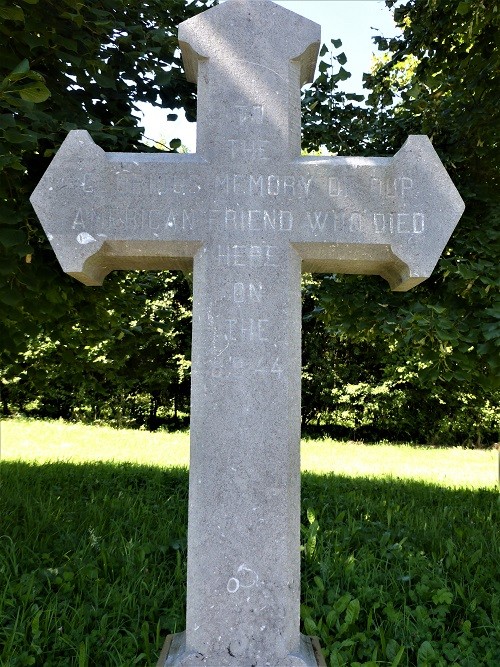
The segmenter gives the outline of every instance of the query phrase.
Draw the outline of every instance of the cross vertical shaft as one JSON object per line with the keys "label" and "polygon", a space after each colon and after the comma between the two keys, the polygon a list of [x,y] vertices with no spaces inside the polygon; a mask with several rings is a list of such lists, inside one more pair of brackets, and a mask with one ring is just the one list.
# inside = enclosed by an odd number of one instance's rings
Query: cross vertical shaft
{"label": "cross vertical shaft", "polygon": [[193,314],[193,358],[188,563],[187,650],[206,654],[207,664],[285,664],[288,654],[299,652],[300,553],[299,548],[300,475],[299,460],[300,422],[300,257],[288,246],[244,244],[210,244],[196,254]]}
{"label": "cross vertical shaft", "polygon": [[[300,595],[300,351],[301,311],[300,288],[301,259],[288,242],[292,222],[287,212],[264,209],[255,197],[264,187],[277,195],[278,182],[263,182],[263,174],[275,160],[300,156],[300,86],[314,67],[319,39],[319,27],[293,14],[296,30],[276,31],[275,15],[260,23],[263,34],[257,43],[248,25],[256,21],[263,8],[281,17],[282,9],[258,0],[252,3],[233,2],[180,25],[179,36],[188,77],[198,84],[197,154],[228,165],[209,215],[209,239],[194,257],[193,348],[186,653],[202,653],[208,664],[306,664],[307,656],[300,657],[299,611]],[[227,40],[227,20],[239,26],[238,39]],[[233,195],[230,209],[226,202],[230,189]],[[211,112],[215,106],[221,111],[215,118]]]}
{"label": "cross vertical shaft", "polygon": [[[188,79],[197,83],[198,96],[197,125],[197,153],[206,157],[230,162],[237,158],[258,161],[296,157],[300,155],[300,88],[307,81],[312,80],[316,62],[320,36],[319,26],[266,0],[230,0],[214,12],[205,12],[179,25],[179,40]],[[255,40],[254,27],[259,20],[259,39]],[[276,29],[285,20],[286,30]]]}

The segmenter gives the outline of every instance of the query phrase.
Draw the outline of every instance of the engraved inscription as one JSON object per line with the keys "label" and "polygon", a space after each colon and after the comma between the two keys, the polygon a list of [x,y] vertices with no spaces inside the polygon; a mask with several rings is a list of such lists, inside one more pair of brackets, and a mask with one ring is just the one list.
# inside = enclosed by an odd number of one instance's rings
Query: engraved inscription
{"label": "engraved inscription", "polygon": [[193,175],[182,177],[171,173],[159,172],[154,172],[149,174],[135,173],[123,169],[116,172],[115,176],[117,193],[126,197],[131,197],[138,196],[143,197],[147,194],[151,197],[162,197],[176,195],[184,196],[188,194],[196,194],[202,190],[202,186]]}
{"label": "engraved inscription", "polygon": [[380,233],[385,232],[407,234],[420,234],[424,232],[424,214],[420,212],[413,213],[373,213],[373,223],[375,232]]}
{"label": "engraved inscription", "polygon": [[277,266],[277,246],[269,245],[229,245],[219,244],[217,258],[219,266],[240,267],[248,267],[257,268],[267,266]]}
{"label": "engraved inscription", "polygon": [[[371,177],[370,182],[370,194],[380,197],[398,197],[405,198],[413,188],[413,179],[405,176],[394,178],[389,178]],[[353,189],[352,181],[348,184],[345,180],[338,176],[332,176],[328,178],[327,186],[328,196],[335,198],[343,198],[348,197],[350,193],[354,194]]]}
{"label": "engraved inscription", "polygon": [[307,211],[306,216],[307,224],[312,230],[320,232],[332,229],[335,231],[343,231],[356,232],[361,230],[362,224],[362,215],[358,212],[343,213],[335,211]]}
{"label": "engraved inscription", "polygon": [[122,227],[126,229],[138,229],[154,231],[165,231],[169,230],[180,231],[191,231],[195,228],[197,215],[194,210],[182,209],[177,210],[173,209],[161,210],[156,208],[146,209],[129,207],[125,208],[111,207],[101,207],[99,208],[77,209],[72,222],[72,228],[94,228],[112,225],[116,228]]}
{"label": "engraved inscription", "polygon": [[232,159],[242,158],[246,160],[267,160],[270,158],[267,154],[268,147],[271,142],[267,140],[254,140],[232,139],[228,139],[231,149],[231,153]]}
{"label": "engraved inscription", "polygon": [[253,105],[236,105],[235,108],[237,112],[240,125],[262,125],[264,118],[264,105],[255,104]]}
{"label": "engraved inscription", "polygon": [[330,197],[339,197],[343,192],[341,188],[340,181],[339,177],[330,177],[328,180],[328,193]]}
{"label": "engraved inscription", "polygon": [[94,192],[94,188],[92,184],[91,183],[91,174],[85,172],[84,177],[81,186],[84,192],[89,193],[90,193]]}
{"label": "engraved inscription", "polygon": [[194,212],[185,210],[179,211],[175,211],[170,209],[168,213],[167,218],[165,224],[166,228],[174,228],[178,230],[192,230],[193,228]]}
{"label": "engraved inscription", "polygon": [[270,367],[264,363],[263,359],[259,360],[258,367],[253,372],[265,375],[270,374],[275,374],[280,379],[284,371],[283,367],[281,366],[279,356],[273,362]]}
{"label": "engraved inscription", "polygon": [[306,215],[311,229],[316,230],[323,230],[328,217],[328,212],[316,211],[312,212],[307,212]]}
{"label": "engraved inscription", "polygon": [[[342,233],[373,232],[380,234],[423,234],[425,230],[425,214],[420,211],[400,211],[388,212],[321,210],[293,214],[291,210],[277,209],[247,209],[231,208],[210,210],[207,214],[191,209],[118,207],[106,206],[95,208],[78,208],[70,219],[71,229],[95,229],[111,225],[116,228],[148,230],[159,234],[171,231],[190,232],[200,228],[201,220],[208,218],[209,228],[213,231],[229,233],[235,232],[287,234],[303,226],[315,233],[337,232]],[[275,265],[275,253],[278,246],[244,245],[224,246],[220,245],[219,264],[230,266],[255,266]],[[230,253],[233,258],[222,261]]]}
{"label": "engraved inscription", "polygon": [[268,319],[258,319],[250,318],[245,320],[241,319],[227,319],[228,329],[225,337],[227,341],[242,342],[246,341],[251,342],[257,341],[260,342],[268,342],[267,332],[267,328],[269,321]]}
{"label": "engraved inscription", "polygon": [[236,377],[247,376],[253,374],[257,374],[261,377],[276,378],[281,380],[284,375],[284,368],[279,357],[274,358],[272,361],[268,361],[261,357],[256,359],[252,356],[246,357],[229,355],[227,358],[218,357],[212,363],[212,376],[218,378],[232,376]]}
{"label": "engraved inscription", "polygon": [[291,231],[293,226],[293,217],[291,211],[273,209],[269,210],[255,209],[227,209],[223,210],[211,210],[208,217],[210,229],[217,229],[225,231],[238,230],[244,231],[246,230],[255,232],[260,231],[280,231],[284,232]]}
{"label": "engraved inscription", "polygon": [[396,234],[421,234],[425,231],[424,213],[420,212],[370,213],[366,211],[362,213],[357,211],[345,213],[333,211],[306,211],[305,216],[305,222],[310,229],[315,232],[324,232],[329,231],[354,233],[363,231],[370,232]]}
{"label": "engraved inscription", "polygon": [[83,227],[85,226],[85,220],[84,215],[82,209],[78,209],[72,224],[72,228],[75,229],[80,226]]}
{"label": "engraved inscription", "polygon": [[413,188],[413,180],[409,177],[402,176],[394,179],[372,178],[371,181],[371,191],[382,196],[399,196],[404,197],[406,192],[407,192]]}
{"label": "engraved inscription", "polygon": [[297,176],[290,174],[225,174],[224,176],[215,176],[215,191],[226,194],[244,195],[269,196],[275,197],[280,195],[299,198],[308,198],[312,182],[312,177]]}
{"label": "engraved inscription", "polygon": [[233,299],[235,303],[262,303],[262,283],[256,283],[258,284],[250,283],[246,284],[242,282],[236,282],[233,287]]}

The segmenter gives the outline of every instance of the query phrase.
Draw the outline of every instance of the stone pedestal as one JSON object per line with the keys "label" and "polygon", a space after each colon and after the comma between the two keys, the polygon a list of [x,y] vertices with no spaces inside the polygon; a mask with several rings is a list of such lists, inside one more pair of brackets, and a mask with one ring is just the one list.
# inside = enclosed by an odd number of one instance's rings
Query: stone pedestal
{"label": "stone pedestal", "polygon": [[[185,632],[167,636],[156,667],[173,667],[179,665],[197,667],[201,666],[212,667],[223,667],[223,665],[234,665],[234,662],[219,663],[215,664],[208,661],[200,654],[186,653]],[[308,667],[328,667],[321,651],[318,638],[300,635],[300,651],[296,654],[285,657],[283,661],[275,665],[268,663],[251,662],[245,663],[237,663],[243,667],[292,667],[304,665]]]}

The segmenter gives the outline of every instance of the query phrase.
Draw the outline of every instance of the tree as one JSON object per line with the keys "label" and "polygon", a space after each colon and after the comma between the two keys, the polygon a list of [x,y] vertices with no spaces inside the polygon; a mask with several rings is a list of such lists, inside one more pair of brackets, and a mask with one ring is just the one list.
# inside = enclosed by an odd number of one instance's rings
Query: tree
{"label": "tree", "polygon": [[[79,0],[13,0],[0,0],[0,336],[7,354],[25,349],[30,337],[40,334],[40,326],[56,328],[72,309],[78,309],[89,296],[85,288],[61,274],[52,250],[27,199],[69,130],[77,128],[88,129],[97,143],[106,150],[148,150],[140,142],[142,132],[135,114],[135,102],[148,102],[168,108],[184,107],[188,118],[195,118],[195,88],[184,79],[177,47],[177,26],[179,22],[203,10],[210,0],[171,0],[167,7],[162,0],[151,0],[145,4],[137,0],[106,0],[84,3]],[[100,298],[105,299],[107,290],[117,290],[116,281],[108,281]]]}
{"label": "tree", "polygon": [[55,332],[46,330],[30,340],[28,348],[0,371],[6,405],[32,416],[87,421],[100,421],[121,426],[147,426],[151,431],[163,423],[182,425],[181,413],[189,414],[189,380],[191,327],[190,288],[180,272],[130,272],[119,279],[119,289],[104,291],[104,298],[94,299],[101,289],[88,289],[88,300],[63,321]]}
{"label": "tree", "polygon": [[[395,19],[403,30],[402,38],[390,40],[375,38],[379,45],[390,57],[367,78],[367,86],[373,88],[368,100],[377,111],[382,131],[390,131],[393,145],[410,132],[421,132],[429,135],[451,174],[466,203],[466,211],[439,266],[432,295],[426,303],[428,316],[431,305],[437,315],[432,344],[441,344],[443,351],[436,360],[445,377],[466,380],[473,376],[485,387],[498,382],[500,366],[500,301],[498,295],[499,278],[497,270],[500,233],[500,161],[499,148],[500,114],[498,99],[500,92],[500,16],[494,3],[444,0],[429,2],[414,0],[395,8]],[[417,61],[411,76],[395,89],[390,78],[400,63],[410,55]],[[410,315],[417,324],[414,340],[421,338],[422,324],[414,312]],[[395,6],[395,0],[386,0],[389,6]]]}
{"label": "tree", "polygon": [[[341,110],[342,125],[349,123],[358,147],[352,145],[350,134],[326,119],[343,96],[337,90],[339,74],[323,72],[306,96],[305,144],[312,149],[322,144],[335,154],[394,154],[409,134],[428,134],[465,201],[467,208],[432,278],[407,294],[391,294],[378,279],[338,275],[323,281],[317,293],[319,314],[330,330],[353,341],[386,341],[386,376],[401,385],[419,386],[430,393],[440,386],[440,396],[450,413],[460,392],[462,400],[481,407],[495,399],[500,367],[500,314],[498,264],[500,210],[499,130],[500,14],[494,3],[446,0],[412,0],[395,8],[395,20],[404,32],[401,37],[390,40],[374,37],[383,55],[372,73],[365,76],[365,87],[370,91],[365,108]],[[397,0],[386,0],[387,6],[394,7]]]}

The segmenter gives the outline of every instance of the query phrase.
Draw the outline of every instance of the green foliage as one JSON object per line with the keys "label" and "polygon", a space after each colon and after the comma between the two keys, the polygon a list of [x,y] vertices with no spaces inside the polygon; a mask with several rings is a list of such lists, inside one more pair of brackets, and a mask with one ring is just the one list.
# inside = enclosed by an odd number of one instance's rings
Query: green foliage
{"label": "green foliage", "polygon": [[412,293],[394,294],[386,289],[381,279],[369,281],[363,278],[347,276],[325,276],[321,279],[309,277],[305,282],[303,316],[302,424],[304,433],[315,436],[347,437],[371,442],[382,439],[444,445],[463,444],[477,446],[497,443],[500,426],[500,396],[498,391],[484,389],[476,378],[468,376],[466,368],[461,368],[450,342],[466,324],[458,321],[454,329],[449,320],[450,316],[443,307],[415,299]]}
{"label": "green foliage", "polygon": [[69,304],[65,319],[59,325],[56,337],[45,331],[31,340],[26,351],[18,355],[14,362],[4,367],[0,375],[3,385],[3,399],[8,409],[35,416],[108,423],[120,426],[146,426],[152,431],[165,422],[176,428],[182,424],[182,415],[189,414],[189,382],[191,327],[190,289],[182,275],[174,272],[151,273],[135,272],[119,277],[115,275],[106,281],[106,287],[87,291],[85,299],[76,308]]}
{"label": "green foliage", "polygon": [[[432,277],[407,294],[391,294],[382,279],[350,276],[327,276],[315,290],[315,316],[321,318],[328,330],[341,344],[370,345],[383,372],[372,389],[384,382],[391,392],[395,388],[410,396],[436,395],[438,411],[447,410],[450,421],[465,403],[485,406],[498,404],[498,379],[500,375],[500,313],[498,263],[500,231],[500,208],[498,197],[500,183],[499,132],[500,13],[495,3],[455,2],[451,0],[411,0],[395,8],[395,20],[404,31],[400,38],[374,37],[382,54],[373,72],[364,78],[368,90],[367,105],[354,110],[342,104],[338,73],[325,62],[315,83],[305,95],[304,145],[313,150],[322,144],[335,154],[393,155],[401,146],[409,134],[427,133],[465,201],[467,208]],[[362,355],[359,380],[354,385],[364,381]],[[423,408],[425,416],[432,416],[432,410]],[[387,6],[394,7],[396,0],[387,0]],[[412,401],[414,406],[421,406],[421,399]]]}
{"label": "green foliage", "polygon": [[358,152],[364,140],[366,110],[358,104],[352,103],[363,101],[364,95],[346,94],[339,88],[339,84],[352,76],[343,66],[347,61],[344,51],[336,55],[332,52],[341,48],[342,40],[331,40],[332,47],[331,52],[325,44],[320,51],[320,57],[328,56],[328,60],[321,60],[319,66],[319,74],[313,84],[305,90],[302,101],[303,125],[302,148],[309,153],[314,153],[323,145],[338,154],[351,155]]}
{"label": "green foliage", "polygon": [[[186,542],[188,472],[123,464],[34,464],[1,462],[1,469],[0,503],[2,508],[0,547],[0,664],[14,667],[25,665],[60,667],[71,665],[131,667],[154,664],[166,634],[183,630],[185,614]],[[452,491],[418,483],[388,482],[306,474],[303,479],[302,631],[319,635],[329,665],[448,665],[496,667],[499,661],[500,594],[497,573],[499,543],[497,497],[494,491]]]}
{"label": "green foliage", "polygon": [[164,470],[126,465],[59,465],[33,466],[18,463],[2,466],[2,536],[0,540],[0,577],[3,594],[0,601],[0,664],[15,667],[27,665],[61,667],[70,665],[143,666],[154,664],[166,634],[180,630],[184,625],[185,605],[187,495],[187,475],[185,471]]}
{"label": "green foliage", "polygon": [[[395,9],[395,19],[403,30],[403,37],[388,41],[376,37],[380,48],[388,52],[390,58],[366,78],[366,85],[373,89],[368,99],[377,113],[379,128],[388,133],[390,146],[396,147],[408,133],[428,134],[466,202],[466,211],[446,250],[434,280],[434,289],[423,286],[424,308],[440,309],[441,329],[432,326],[434,335],[421,346],[423,324],[426,318],[413,307],[401,324],[409,329],[418,324],[411,342],[427,349],[440,343],[452,353],[440,355],[436,362],[444,374],[462,381],[471,375],[486,388],[498,383],[500,367],[500,301],[498,295],[499,280],[497,268],[500,245],[500,206],[498,196],[500,184],[500,159],[498,150],[500,115],[498,104],[500,60],[500,16],[494,3],[454,2],[450,0],[415,0]],[[410,53],[417,64],[408,80],[395,87],[391,75]],[[387,106],[386,96],[391,97],[391,105]],[[387,5],[394,6],[394,0],[388,0]]]}
{"label": "green foliage", "polygon": [[[178,274],[165,272],[157,274],[139,272],[109,277],[102,288],[87,289],[81,293],[81,301],[68,303],[64,319],[59,320],[56,332],[46,330],[29,341],[28,348],[0,370],[0,390],[4,415],[14,414],[134,427],[144,427],[153,430],[161,426],[175,429],[187,424],[189,412],[189,387],[191,328],[191,300],[188,283]],[[500,419],[499,402],[468,385],[457,389],[451,380],[434,379],[430,387],[424,374],[427,369],[419,354],[410,354],[403,343],[388,347],[383,335],[369,337],[354,328],[346,333],[327,325],[317,317],[318,303],[330,296],[324,287],[330,282],[306,277],[304,297],[302,396],[302,430],[305,435],[327,435],[373,442],[382,439],[436,444],[486,446],[497,441]],[[360,296],[359,321],[371,317],[371,311]],[[340,288],[335,297],[339,302],[349,297]],[[423,335],[431,335],[428,324]],[[383,307],[379,301],[372,309]]]}
{"label": "green foliage", "polygon": [[304,553],[301,616],[306,633],[319,636],[328,665],[414,665],[495,666],[500,658],[500,587],[489,579],[495,571],[499,545],[495,527],[497,506],[495,494],[440,491],[418,483],[353,481],[346,478],[305,475],[303,479],[303,507],[309,507],[303,516],[302,539]]}
{"label": "green foliage", "polygon": [[177,24],[205,8],[203,1],[170,0],[167,9],[164,2],[154,0],[145,4],[136,0],[102,0],[98,2],[20,0],[14,4],[7,0],[0,1],[0,336],[8,352],[24,349],[28,337],[39,333],[41,322],[54,324],[67,313],[68,302],[79,301],[83,287],[62,275],[49,244],[27,199],[70,129],[88,129],[96,142],[106,150],[147,150],[140,142],[141,132],[135,112],[137,102],[147,102],[173,108],[184,107],[189,118],[193,119],[195,112],[194,86],[185,81],[177,49]]}

